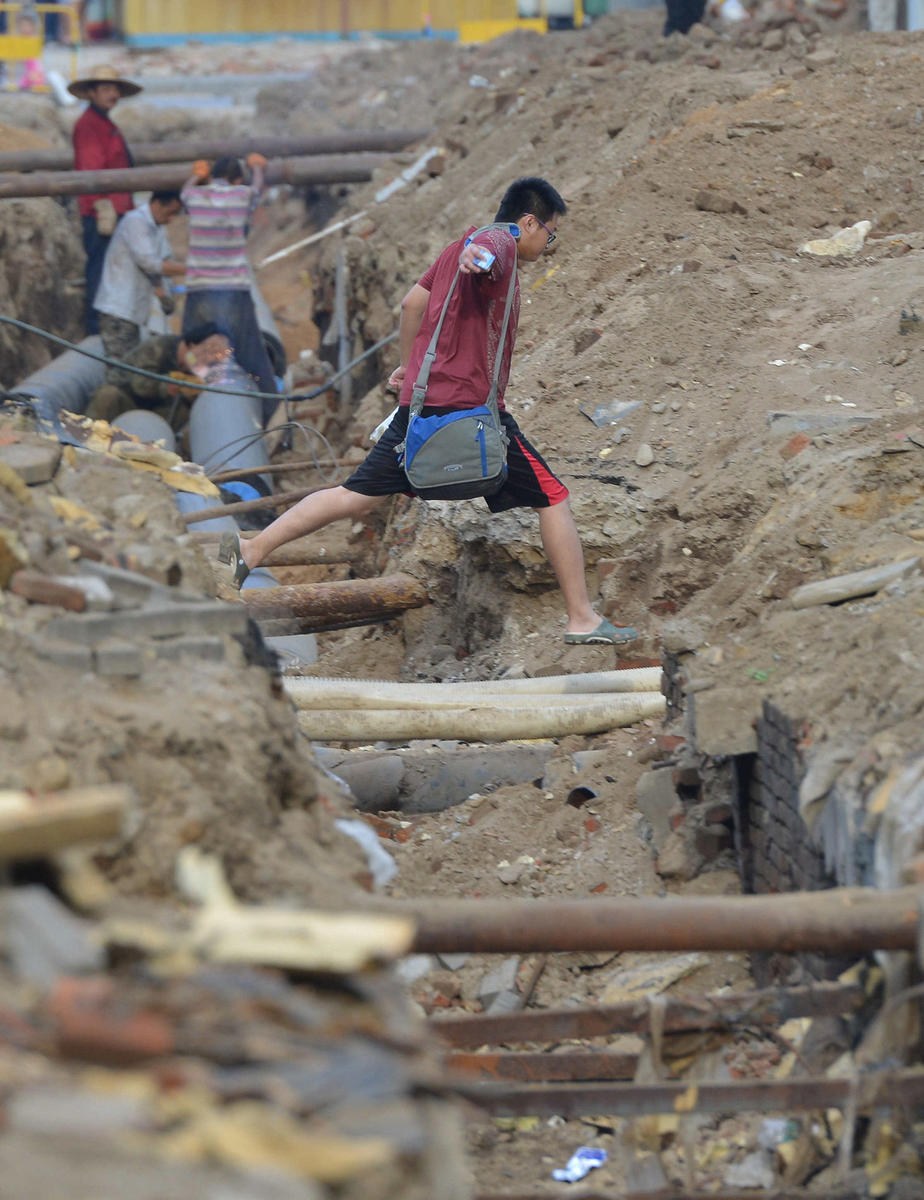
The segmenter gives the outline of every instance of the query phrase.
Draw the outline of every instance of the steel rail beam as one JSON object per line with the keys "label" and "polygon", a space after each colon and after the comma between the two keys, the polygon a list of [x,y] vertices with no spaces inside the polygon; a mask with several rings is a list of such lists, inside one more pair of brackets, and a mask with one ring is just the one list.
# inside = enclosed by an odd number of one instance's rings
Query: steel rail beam
{"label": "steel rail beam", "polygon": [[[489,1045],[555,1041],[606,1036],[618,1033],[645,1034],[651,1030],[651,1005],[647,998],[604,1006],[431,1018],[427,1027],[449,1047],[466,1048]],[[857,1012],[868,999],[861,985],[822,984],[811,987],[784,990],[776,989],[695,997],[659,997],[663,1003],[658,1024],[664,1033],[733,1028],[737,1026],[775,1027],[793,1018]]]}
{"label": "steel rail beam", "polygon": [[795,1111],[814,1111],[856,1103],[857,1112],[900,1105],[920,1105],[924,1100],[924,1069],[875,1072],[853,1078],[800,1077],[766,1080],[740,1080],[716,1082],[663,1082],[651,1084],[621,1083],[519,1084],[476,1083],[447,1077],[446,1090],[496,1117],[549,1116],[557,1115],[570,1119],[602,1113],[625,1117],[662,1113],[672,1114]]}
{"label": "steel rail beam", "polygon": [[[826,1187],[823,1193],[808,1192],[804,1189],[788,1189],[769,1191],[757,1191],[753,1189],[710,1191],[691,1191],[685,1188],[667,1188],[656,1191],[626,1192],[620,1189],[604,1191],[596,1190],[591,1191],[567,1192],[568,1200],[809,1200],[813,1195],[819,1200],[860,1200],[869,1194],[864,1184],[860,1187],[840,1186]],[[544,1192],[478,1192],[472,1200],[550,1200],[554,1193]]]}
{"label": "steel rail beam", "polygon": [[570,1082],[611,1080],[628,1081],[633,1079],[638,1065],[638,1055],[634,1053],[583,1050],[565,1053],[522,1052],[518,1053],[497,1052],[477,1054],[458,1052],[449,1054],[445,1062],[448,1069],[487,1080],[519,1082]]}

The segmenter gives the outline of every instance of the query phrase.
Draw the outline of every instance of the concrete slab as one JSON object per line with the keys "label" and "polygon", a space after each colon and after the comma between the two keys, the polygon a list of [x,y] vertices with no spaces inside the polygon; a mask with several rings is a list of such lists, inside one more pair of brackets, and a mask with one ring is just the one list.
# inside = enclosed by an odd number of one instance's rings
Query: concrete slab
{"label": "concrete slab", "polygon": [[218,602],[172,603],[131,610],[56,618],[45,627],[49,636],[85,644],[94,645],[108,638],[162,638],[196,634],[232,635],[245,632],[248,618],[243,606]]}
{"label": "concrete slab", "polygon": [[708,690],[693,693],[688,696],[695,733],[695,747],[700,752],[716,758],[757,752],[756,722],[761,712],[762,695],[757,689],[728,687],[715,687]]}
{"label": "concrete slab", "polygon": [[42,439],[33,441],[20,441],[0,446],[0,461],[14,470],[27,484],[32,485],[48,482],[54,477],[61,459],[62,446],[58,443]]}

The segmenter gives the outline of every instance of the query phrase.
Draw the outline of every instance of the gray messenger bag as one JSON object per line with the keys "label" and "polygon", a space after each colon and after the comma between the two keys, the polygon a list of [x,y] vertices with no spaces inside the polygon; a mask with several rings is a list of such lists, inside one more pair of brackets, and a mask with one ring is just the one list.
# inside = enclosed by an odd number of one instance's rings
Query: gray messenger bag
{"label": "gray messenger bag", "polygon": [[[497,399],[498,381],[516,281],[516,265],[511,275],[501,333],[490,390],[483,405],[422,418],[430,370],[437,355],[437,344],[448,306],[459,276],[458,269],[448,292],[413,388],[406,438],[395,450],[414,494],[426,500],[466,499],[491,495],[502,487],[507,477],[507,437],[501,423]],[[476,230],[474,236],[495,225]]]}

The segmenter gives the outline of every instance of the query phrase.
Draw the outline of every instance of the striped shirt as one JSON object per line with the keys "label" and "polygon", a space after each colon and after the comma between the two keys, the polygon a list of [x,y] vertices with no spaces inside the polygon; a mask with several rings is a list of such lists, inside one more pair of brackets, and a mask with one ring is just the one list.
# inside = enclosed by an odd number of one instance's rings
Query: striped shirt
{"label": "striped shirt", "polygon": [[186,286],[189,291],[211,289],[250,291],[250,271],[246,253],[247,228],[250,216],[256,206],[259,193],[251,186],[218,180],[201,187],[189,182],[182,190],[181,197],[189,215],[189,240],[186,264]]}

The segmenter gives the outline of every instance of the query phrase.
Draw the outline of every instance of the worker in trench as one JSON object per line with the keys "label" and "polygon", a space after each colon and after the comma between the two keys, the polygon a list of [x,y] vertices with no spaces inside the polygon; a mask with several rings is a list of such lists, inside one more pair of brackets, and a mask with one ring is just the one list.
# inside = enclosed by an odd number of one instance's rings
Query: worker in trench
{"label": "worker in trench", "polygon": [[112,422],[124,413],[137,409],[153,411],[164,418],[177,435],[182,435],[188,422],[191,405],[202,385],[244,388],[248,378],[236,366],[230,339],[226,333],[213,323],[205,323],[190,329],[185,335],[161,334],[146,338],[121,357],[122,367],[112,371],[111,376],[93,395],[87,409],[87,417]]}
{"label": "worker in trench", "polygon": [[[184,263],[174,258],[166,233],[166,226],[183,210],[179,194],[175,191],[153,192],[147,203],[125,215],[108,243],[100,283],[94,301],[103,347],[107,357],[122,363],[143,343],[155,296],[166,314],[172,311],[172,296],[166,281],[167,276],[180,277],[185,271]],[[124,393],[130,393],[136,378],[114,365],[108,365],[104,384],[92,398],[88,411],[95,417],[110,420],[133,404],[125,402]]]}
{"label": "worker in trench", "polygon": [[503,401],[516,338],[520,296],[517,276],[504,342],[500,345],[508,287],[520,264],[538,261],[555,240],[567,205],[547,180],[528,176],[514,181],[504,194],[492,225],[471,238],[476,227],[448,245],[402,300],[399,330],[400,364],[392,373],[388,384],[399,392],[399,405],[389,425],[363,463],[344,483],[308,495],[253,538],[241,541],[235,533],[223,536],[218,556],[232,567],[232,582],[236,587],[279,546],[342,519],[361,520],[393,494],[413,494],[395,451],[405,440],[412,390],[458,268],[460,275],[439,334],[438,352],[431,369],[423,415],[481,406],[491,386],[496,354],[502,354],[497,396],[503,426],[509,440],[507,477],[500,489],[484,499],[492,513],[528,506],[537,512],[543,546],[561,589],[567,616],[565,643],[625,645],[639,636],[634,628],[617,626],[594,611],[587,592],[582,545],[568,502],[569,492],[521,431]]}
{"label": "worker in trench", "polygon": [[267,398],[263,404],[263,424],[269,424],[279,404],[271,398],[277,390],[273,364],[257,316],[252,294],[252,274],[246,251],[250,220],[264,189],[267,158],[253,151],[244,162],[233,156],[221,157],[211,166],[204,159],[195,162],[192,175],[183,186],[181,196],[190,220],[186,269],[186,300],[183,313],[182,334],[205,322],[214,322],[229,334],[237,363],[254,379],[258,388]]}

